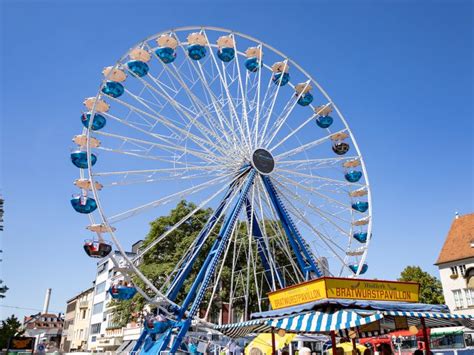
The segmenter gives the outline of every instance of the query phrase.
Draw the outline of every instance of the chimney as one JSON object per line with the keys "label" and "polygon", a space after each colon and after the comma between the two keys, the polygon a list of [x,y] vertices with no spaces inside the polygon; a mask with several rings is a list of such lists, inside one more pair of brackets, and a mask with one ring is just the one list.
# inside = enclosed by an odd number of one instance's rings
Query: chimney
{"label": "chimney", "polygon": [[456,210],[455,215],[455,219],[459,219],[459,214]]}
{"label": "chimney", "polygon": [[44,301],[43,309],[42,313],[44,314],[48,313],[50,299],[52,290],[51,288],[47,288]]}

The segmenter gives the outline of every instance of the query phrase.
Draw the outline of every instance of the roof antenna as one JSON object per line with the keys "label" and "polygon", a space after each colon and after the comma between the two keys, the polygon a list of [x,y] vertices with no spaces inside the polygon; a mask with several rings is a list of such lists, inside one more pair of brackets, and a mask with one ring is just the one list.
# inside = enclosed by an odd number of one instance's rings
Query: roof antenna
{"label": "roof antenna", "polygon": [[459,213],[457,210],[455,213],[455,219],[458,219],[459,217]]}

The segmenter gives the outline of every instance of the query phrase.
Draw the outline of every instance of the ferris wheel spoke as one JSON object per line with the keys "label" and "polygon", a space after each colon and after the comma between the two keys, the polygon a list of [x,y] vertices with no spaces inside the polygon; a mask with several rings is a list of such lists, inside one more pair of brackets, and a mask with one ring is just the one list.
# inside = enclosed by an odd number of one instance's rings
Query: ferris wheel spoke
{"label": "ferris wheel spoke", "polygon": [[316,195],[321,198],[326,200],[327,201],[338,205],[344,209],[351,212],[351,208],[350,208],[345,204],[327,195],[322,193],[316,189],[312,187],[302,184],[294,180],[283,175],[279,175],[277,174],[275,175],[279,177],[274,180],[281,186],[283,186],[282,182],[278,181],[280,179],[289,184]]}
{"label": "ferris wheel spoke", "polygon": [[285,157],[293,156],[294,155],[305,151],[315,147],[331,139],[331,137],[335,134],[341,133],[345,133],[348,129],[343,129],[331,135],[330,135],[317,139],[305,144],[295,148],[289,150],[285,152],[275,156],[275,159],[281,159]]}
{"label": "ferris wheel spoke", "polygon": [[[201,250],[202,246],[206,243],[210,236],[214,234],[231,205],[230,203],[227,203],[222,210],[222,213],[218,217],[216,221],[205,236],[200,242],[198,238],[195,239],[188,248],[171,273],[167,277],[160,290],[164,292],[166,289],[170,290],[177,281],[176,277],[180,271],[185,269],[192,264],[195,259]],[[229,196],[229,201],[232,201],[238,193],[237,189]],[[173,282],[172,281],[173,278],[175,278]]]}
{"label": "ferris wheel spoke", "polygon": [[[110,148],[104,147],[97,147],[96,149],[100,151],[104,151],[106,152],[120,154],[133,157],[149,160],[161,161],[162,162],[168,163],[172,163],[176,160],[169,159],[169,156],[158,156],[147,154],[141,154],[137,152],[123,150],[121,149]],[[214,161],[218,161],[225,162],[222,158],[218,158]],[[212,162],[211,158],[210,160],[209,158],[208,162]]]}
{"label": "ferris wheel spoke", "polygon": [[[144,85],[165,99],[174,109],[181,118],[186,126],[193,126],[197,128],[203,137],[213,136],[224,148],[227,145],[213,129],[213,127],[207,128],[198,122],[199,114],[192,111],[190,113],[188,108],[180,104],[170,96],[168,92],[164,90],[160,82],[150,74],[148,76],[161,91],[158,90],[141,78],[137,77]],[[126,90],[131,95],[139,102],[151,111],[158,117],[165,118],[161,113],[157,112],[153,109],[141,98]],[[176,125],[181,124],[176,121],[166,118],[169,121]],[[181,132],[190,132],[181,127]],[[204,140],[210,142],[209,138]],[[196,117],[194,118],[190,115],[192,114]]]}
{"label": "ferris wheel spoke", "polygon": [[[204,106],[200,104],[200,109],[197,113],[192,112],[188,112],[188,110],[185,106],[180,104],[164,90],[159,81],[151,75],[148,75],[162,91],[165,98],[181,117],[185,116],[186,120],[183,118],[184,121],[188,122],[188,124],[193,125],[205,136],[210,135],[216,139],[223,147],[229,147],[228,143],[225,142],[215,130],[215,125],[209,122],[208,118],[210,115],[209,111],[206,115],[202,114],[202,116],[208,123],[209,126],[207,127],[200,123],[198,119],[201,117],[201,113],[208,109]],[[222,134],[227,137],[227,132],[221,131]],[[194,117],[190,116],[194,113]]]}
{"label": "ferris wheel spoke", "polygon": [[[293,273],[298,276],[300,281],[304,280],[304,276],[302,272],[296,263],[294,259],[295,257],[292,253],[290,247],[288,243],[288,239],[284,236],[282,231],[279,225],[275,226],[273,222],[279,220],[269,198],[268,193],[262,183],[261,179],[258,180],[259,200],[259,205],[262,217],[262,220],[266,220],[270,221],[269,226],[273,232],[274,236],[273,240],[275,244],[279,245],[279,250],[283,250],[289,260],[290,264],[293,268]],[[270,256],[276,271],[281,267],[281,265],[277,265],[274,259]],[[268,246],[268,250],[270,250],[270,239],[267,234],[266,242]],[[264,225],[265,233],[267,233],[265,223]],[[266,211],[264,208],[264,205],[268,206]],[[280,287],[284,287],[284,284],[280,283]],[[265,205],[262,201],[264,199]],[[262,196],[264,197],[262,200]],[[275,249],[275,245],[273,248]]]}
{"label": "ferris wheel spoke", "polygon": [[[317,207],[309,201],[304,200],[302,197],[296,194],[292,190],[288,189],[282,184],[275,179],[274,178],[275,183],[283,190],[289,195],[297,201],[298,201],[304,206],[304,210],[310,213],[310,210],[314,211],[315,215],[319,218],[321,218],[325,221],[329,223],[343,234],[349,238],[351,237],[351,234],[349,233],[332,219],[338,220],[343,223],[350,226],[352,222],[339,217],[337,214],[333,214],[326,212],[320,208]],[[343,205],[343,209],[350,211],[348,207]]]}
{"label": "ferris wheel spoke", "polygon": [[199,137],[188,131],[184,129],[178,127],[163,117],[158,117],[153,115],[123,101],[115,98],[112,98],[114,101],[126,106],[132,110],[139,113],[149,117],[155,120],[160,123],[161,123],[175,133],[179,132],[184,135],[184,137],[188,138],[210,154],[213,152],[205,146],[209,146],[214,149],[224,153],[223,149],[210,141],[210,140]]}
{"label": "ferris wheel spoke", "polygon": [[[304,280],[303,272],[299,267],[294,260],[295,256],[289,245],[287,236],[284,235],[283,232],[278,224],[275,227],[271,222],[270,225],[272,227],[273,231],[277,237],[275,240],[286,253],[293,267],[293,271],[300,276],[299,280],[301,281]],[[280,220],[275,210],[273,205],[270,200],[268,192],[263,184],[262,179],[258,179],[259,189],[264,197],[264,199],[268,208],[269,214],[272,221],[278,221]]]}
{"label": "ferris wheel spoke", "polygon": [[291,176],[296,176],[301,177],[306,179],[315,180],[325,181],[334,185],[343,186],[360,186],[358,187],[366,186],[361,184],[348,182],[349,181],[339,180],[336,179],[320,176],[321,175],[301,173],[293,170],[284,169],[280,168],[275,168],[275,174],[278,175],[282,175],[277,173],[285,173]]}
{"label": "ferris wheel spoke", "polygon": [[[254,128],[255,142],[259,141],[258,140],[259,125],[260,115],[261,111],[260,113],[261,106],[260,108],[261,88],[261,81],[262,70],[258,71],[257,92],[257,98],[255,107],[254,124]],[[262,48],[261,44],[257,47],[260,52]]]}
{"label": "ferris wheel spoke", "polygon": [[[223,119],[219,113],[220,112],[215,112],[220,124],[216,124],[212,115],[206,107],[206,105],[194,94],[190,88],[186,83],[178,69],[174,63],[171,64],[172,70],[158,58],[156,54],[153,51],[155,57],[157,61],[161,63],[166,71],[178,82],[185,91],[189,100],[190,100],[194,107],[197,112],[204,112],[203,117],[206,121],[210,129],[213,130],[215,136],[219,136],[216,131],[219,126],[223,127]],[[190,59],[188,57],[185,52],[186,61],[189,65],[187,66],[194,65],[194,63],[190,63]],[[181,48],[185,51],[178,37],[175,35]],[[225,130],[221,130],[222,134],[226,135],[229,133]]]}
{"label": "ferris wheel spoke", "polygon": [[277,271],[276,264],[271,251],[266,225],[268,219],[265,219],[264,214],[263,207],[261,199],[261,193],[259,189],[259,184],[254,185],[256,192],[252,199],[252,207],[254,207],[254,212],[256,216],[257,221],[262,221],[259,225],[262,236],[262,240],[265,247],[261,251],[265,256],[268,261],[270,270],[270,274],[271,278],[268,282],[272,290],[276,290],[276,277],[281,288],[285,286],[279,276],[274,274],[279,271]]}
{"label": "ferris wheel spoke", "polygon": [[191,166],[180,167],[164,168],[152,169],[132,170],[116,171],[104,172],[95,172],[91,175],[95,177],[118,175],[137,175],[135,174],[141,175],[146,174],[151,176],[156,173],[168,172],[191,171],[197,170],[200,171],[210,171],[214,172],[217,167],[219,166],[215,165],[201,165],[203,166],[195,165]]}
{"label": "ferris wheel spoke", "polygon": [[[229,250],[232,243],[229,240],[226,247],[222,259],[221,257],[221,262],[219,270],[215,279],[214,278],[214,283],[210,297],[208,306],[205,313],[204,319],[207,319],[208,315],[213,304],[213,300],[218,287],[219,287],[221,278],[222,272],[223,271]],[[238,223],[234,224],[232,233],[234,233],[236,229],[237,225],[237,224]]]}
{"label": "ferris wheel spoke", "polygon": [[[264,140],[269,123],[271,119],[276,101],[277,98],[280,91],[281,86],[280,85],[276,85],[276,89],[270,106],[269,108],[270,109],[265,112],[264,124],[263,129],[260,135],[260,140],[259,145],[262,145]],[[283,60],[284,65],[282,73],[283,71],[284,73],[286,69],[288,64],[288,59]],[[272,79],[269,80],[272,81]]]}
{"label": "ferris wheel spoke", "polygon": [[[133,208],[110,217],[108,220],[110,224],[113,224],[128,218],[135,216],[148,210],[168,203],[179,198],[181,199],[188,196],[212,186],[225,181],[231,173],[226,175],[218,177],[209,181],[203,183],[181,191],[176,192],[166,196],[159,199],[137,207]],[[225,189],[225,187],[220,189],[209,198],[205,201],[209,202],[216,196]]]}
{"label": "ferris wheel spoke", "polygon": [[327,158],[307,159],[285,160],[278,160],[278,166],[283,166],[287,168],[290,168],[298,170],[307,169],[313,169],[334,168],[338,163],[346,161],[360,159],[360,156],[346,156],[342,157]]}
{"label": "ferris wheel spoke", "polygon": [[[156,139],[169,145],[169,147],[178,147],[178,150],[188,149],[186,146],[182,147],[172,142],[168,138],[164,138],[164,136],[154,133],[150,132],[139,127],[134,126],[134,125],[115,116],[108,113],[104,113],[104,117],[105,116],[123,124],[136,130],[144,134]],[[204,151],[190,150],[200,154],[203,160],[209,162],[215,162],[218,156],[208,150]],[[96,131],[95,134],[101,134],[105,136],[107,135],[112,136],[112,133],[105,133],[101,131]],[[176,158],[169,161],[172,162],[176,162]],[[126,137],[127,140],[134,140],[134,139]]]}
{"label": "ferris wheel spoke", "polygon": [[[246,103],[246,97],[245,93],[242,88],[241,77],[239,65],[239,56],[237,55],[235,59],[235,66],[237,69],[237,79],[239,83],[240,90],[242,103],[243,106],[242,111],[242,115],[245,123],[246,135],[239,118],[238,114],[234,104],[234,100],[230,94],[229,89],[226,78],[225,71],[224,67],[226,66],[222,65],[223,71],[222,73],[220,69],[218,64],[212,47],[206,33],[203,31],[207,41],[212,60],[216,69],[217,70],[221,85],[224,90],[227,97],[228,103],[234,118],[237,124],[242,135],[242,140],[246,143],[247,147],[251,147],[250,140],[250,133],[248,127],[248,121]],[[200,69],[202,74],[202,65],[198,63]],[[237,54],[235,46],[235,40],[234,42],[234,49]]]}
{"label": "ferris wheel spoke", "polygon": [[[203,72],[201,63],[196,64],[185,54],[187,54],[182,42],[179,42],[179,45],[183,52],[189,65],[194,71],[200,80],[202,86],[208,93],[212,101],[217,116],[220,122],[221,127],[225,132],[224,123],[225,122],[228,129],[230,129],[224,114],[223,115],[222,108],[217,103],[214,94],[205,79],[205,76]],[[233,105],[233,100],[229,93],[228,99],[231,110],[234,114],[235,120],[238,121],[238,115]],[[248,145],[244,132],[241,126],[238,127],[241,131],[241,140]],[[208,41],[208,46],[210,49],[212,59],[214,54]],[[234,133],[234,137],[239,141],[238,136],[237,137]],[[179,72],[178,74],[175,69],[176,74],[179,75]],[[217,64],[216,66],[217,70],[218,68]],[[233,130],[230,132],[234,132]],[[220,70],[219,75],[220,77]]]}
{"label": "ferris wheel spoke", "polygon": [[[273,150],[277,148],[298,132],[310,122],[314,120],[314,118],[318,116],[319,113],[323,111],[327,106],[328,108],[330,104],[331,106],[331,102],[329,102],[321,108],[320,107],[319,111],[310,116],[310,117],[295,129],[290,131],[292,132],[291,133],[281,140],[276,145],[271,148],[271,150]],[[277,131],[276,130],[275,135],[279,132]]]}
{"label": "ferris wheel spoke", "polygon": [[148,151],[150,147],[157,148],[169,153],[176,153],[176,151],[183,153],[188,153],[204,161],[215,162],[217,158],[215,155],[211,156],[207,153],[203,151],[199,151],[182,146],[169,142],[168,144],[164,144],[147,141],[140,139],[129,137],[127,137],[120,135],[107,132],[99,131],[95,133],[102,136],[114,138],[122,141],[125,143],[134,143],[140,145],[148,146],[148,149],[144,148]]}
{"label": "ferris wheel spoke", "polygon": [[[312,224],[308,221],[298,208],[294,206],[294,204],[288,199],[283,196],[288,207],[288,208],[302,223],[314,233],[314,235],[319,237],[319,238],[339,261],[342,263],[340,264],[347,266],[345,261],[346,251],[342,248],[329,237],[326,236],[322,233],[314,228]],[[344,257],[341,256],[335,249],[335,248],[340,250],[343,253]]]}
{"label": "ferris wheel spoke", "polygon": [[129,179],[129,175],[125,175],[121,181],[116,181],[100,184],[104,187],[126,186],[142,184],[161,183],[167,181],[176,181],[178,178],[183,181],[194,180],[202,180],[203,178],[207,178],[217,176],[224,176],[224,173],[211,175],[211,172],[197,174],[193,174],[185,175],[181,172],[182,173],[176,173],[161,177],[156,177],[155,175],[151,175],[151,177],[145,177],[141,179]]}
{"label": "ferris wheel spoke", "polygon": [[[172,232],[175,230],[198,211],[204,207],[215,198],[236,181],[240,185],[242,182],[241,178],[245,173],[245,172],[236,176],[219,190],[203,201],[192,211],[172,227],[142,250],[138,256],[136,256],[134,260],[138,260],[146,253]],[[238,195],[236,193],[231,197],[234,198]],[[217,178],[216,180],[221,179],[221,178]],[[214,183],[217,182],[219,181],[214,181]]]}
{"label": "ferris wheel spoke", "polygon": [[[272,142],[277,135],[283,125],[284,125],[296,106],[304,91],[308,86],[310,81],[308,80],[302,91],[301,91],[295,98],[293,94],[290,99],[287,103],[281,115],[277,119],[274,126],[273,133],[271,130],[268,135],[268,142],[265,141],[266,137],[262,137],[262,144],[268,147]],[[283,140],[271,149],[275,149],[285,141]],[[299,130],[299,127],[295,132],[285,138],[285,140],[289,138]],[[316,116],[312,115],[307,121],[309,121]],[[303,126],[307,123],[305,122],[302,126]]]}
{"label": "ferris wheel spoke", "polygon": [[[236,55],[235,59],[237,71],[238,82],[240,90],[242,103],[242,111],[243,121],[245,122],[245,126],[247,137],[249,141],[248,143],[250,147],[251,148],[252,148],[251,141],[251,137],[250,133],[248,116],[247,107],[247,103],[246,99],[247,99],[246,91],[243,90],[242,79],[240,68],[239,55]],[[235,53],[237,53],[237,49],[236,45],[235,36],[231,35],[234,40],[234,49]]]}
{"label": "ferris wheel spoke", "polygon": [[[339,230],[340,233],[348,240],[350,240],[350,234],[348,233],[336,223],[326,217],[331,214],[326,213],[322,213],[320,209],[313,207],[315,206],[308,205],[303,201],[293,194],[289,193],[294,199],[294,200],[299,202],[306,207],[309,207],[309,210],[304,209],[304,213],[296,206],[295,202],[291,202],[288,197],[284,196],[286,203],[291,204],[294,212],[298,210],[298,214],[301,218],[297,219],[301,222],[303,217],[307,220],[305,216],[307,211],[309,215],[313,210],[313,216],[324,219],[325,221],[330,223],[334,227]],[[347,251],[341,247],[330,238],[329,238],[331,243],[333,243],[337,249],[339,249],[344,253]],[[316,230],[314,227],[314,223],[310,223],[314,230]],[[317,230],[319,233],[324,235],[321,230]],[[320,226],[324,225],[321,222],[319,225]]]}

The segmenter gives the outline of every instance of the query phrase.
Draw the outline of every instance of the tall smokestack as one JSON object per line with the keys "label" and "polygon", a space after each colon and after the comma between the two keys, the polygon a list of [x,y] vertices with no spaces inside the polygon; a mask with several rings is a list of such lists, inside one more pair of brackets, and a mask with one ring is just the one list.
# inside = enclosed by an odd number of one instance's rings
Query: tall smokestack
{"label": "tall smokestack", "polygon": [[44,302],[43,309],[42,313],[44,314],[48,313],[49,305],[52,289],[50,288],[49,287],[46,291]]}

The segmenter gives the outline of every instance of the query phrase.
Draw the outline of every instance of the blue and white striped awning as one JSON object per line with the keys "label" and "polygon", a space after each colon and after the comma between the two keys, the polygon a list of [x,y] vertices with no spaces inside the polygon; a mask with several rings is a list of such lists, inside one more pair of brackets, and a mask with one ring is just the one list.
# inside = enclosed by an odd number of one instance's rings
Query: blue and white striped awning
{"label": "blue and white striped awning", "polygon": [[379,313],[374,313],[370,315],[363,315],[353,311],[341,310],[333,313],[313,312],[279,319],[275,319],[268,322],[269,326],[279,329],[283,329],[288,332],[309,333],[318,333],[343,330],[357,327],[374,322],[383,318],[383,314]]}
{"label": "blue and white striped awning", "polygon": [[268,320],[266,319],[257,319],[259,320],[254,320],[237,323],[228,324],[219,326],[215,326],[214,328],[225,335],[232,338],[239,338],[248,335],[248,334],[269,332],[272,328],[267,324]]}
{"label": "blue and white striped awning", "polygon": [[455,326],[465,326],[469,328],[474,329],[474,316],[458,314],[435,312],[421,312],[399,311],[383,311],[384,318],[384,322],[388,323],[395,317],[406,317],[409,325],[420,325],[420,318],[425,318],[425,323],[428,328],[433,328]]}
{"label": "blue and white striped awning", "polygon": [[333,330],[338,331],[340,335],[346,335],[345,330],[358,327],[365,324],[371,323],[383,318],[383,315],[379,313],[374,313],[368,316],[352,311],[341,310],[334,313],[312,312],[300,315],[276,319],[262,319],[224,325],[215,327],[215,329],[228,336],[234,338],[242,337],[248,334],[269,332],[272,328],[279,329],[283,329],[288,332],[295,333],[327,333]]}
{"label": "blue and white striped awning", "polygon": [[[474,316],[461,315],[448,313],[434,312],[383,311],[351,310],[340,310],[333,313],[317,312],[310,312],[281,318],[267,319],[260,319],[237,323],[224,325],[215,327],[215,329],[228,336],[234,338],[238,338],[249,334],[270,332],[272,328],[277,329],[282,329],[288,332],[295,333],[328,333],[335,330],[340,336],[347,336],[349,331],[353,330],[357,331],[359,337],[365,337],[385,334],[396,329],[395,321],[395,317],[406,317],[408,325],[420,326],[420,318],[424,318],[427,328],[434,328],[450,326],[463,326],[474,329]],[[372,323],[380,320],[380,326],[378,330],[374,330],[370,332],[365,331],[361,331],[364,325]]]}

